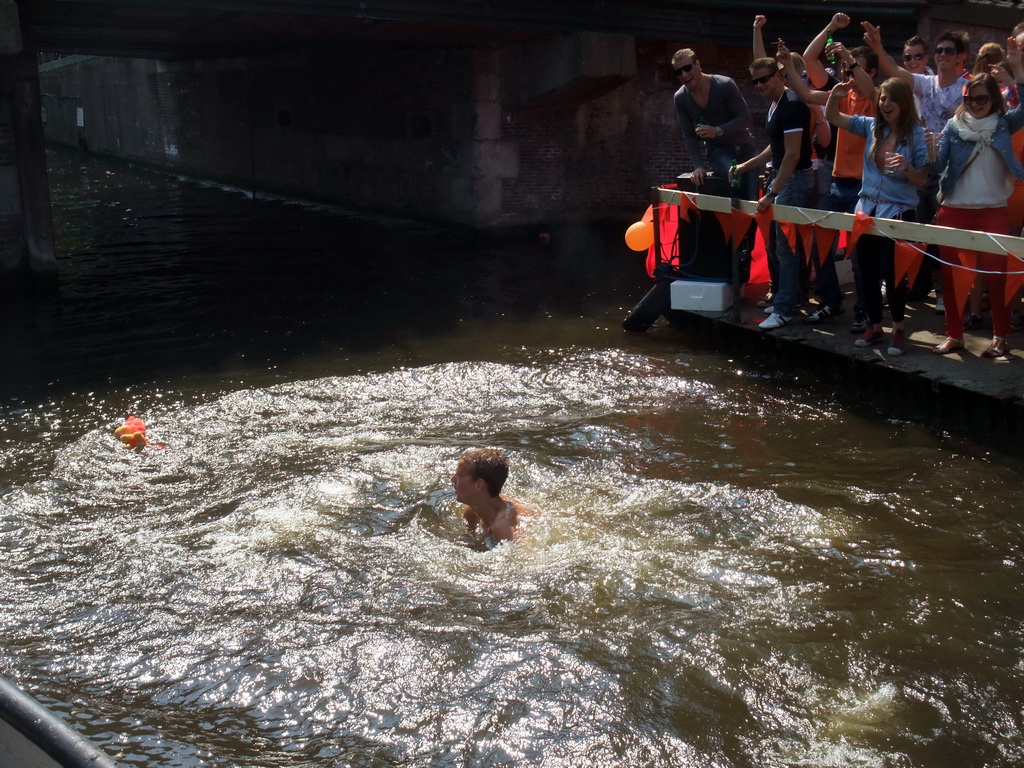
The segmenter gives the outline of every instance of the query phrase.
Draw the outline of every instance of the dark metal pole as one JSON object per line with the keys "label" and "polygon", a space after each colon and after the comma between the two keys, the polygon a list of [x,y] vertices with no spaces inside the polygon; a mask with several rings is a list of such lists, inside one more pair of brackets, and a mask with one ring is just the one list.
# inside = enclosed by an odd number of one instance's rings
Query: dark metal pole
{"label": "dark metal pole", "polygon": [[23,48],[16,58],[16,74],[11,96],[13,138],[21,199],[25,247],[31,271],[36,274],[55,274],[57,269],[41,112],[41,102],[36,52],[30,38],[23,29]]}

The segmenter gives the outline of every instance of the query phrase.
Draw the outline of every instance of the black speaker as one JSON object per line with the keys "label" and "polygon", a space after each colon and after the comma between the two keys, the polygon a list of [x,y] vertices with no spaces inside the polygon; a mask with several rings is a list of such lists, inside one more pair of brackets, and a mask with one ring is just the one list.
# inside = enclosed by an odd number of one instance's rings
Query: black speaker
{"label": "black speaker", "polygon": [[[714,282],[732,282],[732,254],[727,237],[717,216],[712,211],[692,211],[690,223],[680,219],[678,231],[678,246],[679,264],[664,275],[681,279]],[[678,190],[687,192],[729,197],[729,185],[726,179],[713,173],[706,174],[704,183],[698,186],[693,183],[689,173],[677,177]]]}

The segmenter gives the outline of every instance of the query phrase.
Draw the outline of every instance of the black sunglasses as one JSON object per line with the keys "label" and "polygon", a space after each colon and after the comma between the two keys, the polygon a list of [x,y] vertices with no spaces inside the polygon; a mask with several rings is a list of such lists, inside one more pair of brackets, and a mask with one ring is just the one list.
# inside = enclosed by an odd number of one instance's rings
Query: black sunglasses
{"label": "black sunglasses", "polygon": [[752,78],[750,82],[753,85],[762,85],[766,83],[774,77],[776,73],[770,74],[755,78]]}
{"label": "black sunglasses", "polygon": [[916,53],[914,54],[904,54],[902,59],[906,62],[912,61],[919,61],[925,58],[925,53]]}
{"label": "black sunglasses", "polygon": [[686,65],[683,65],[673,70],[676,76],[680,76],[682,73],[691,71],[695,63],[691,63]]}
{"label": "black sunglasses", "polygon": [[963,102],[968,105],[975,104],[979,106],[984,106],[990,102],[990,96],[986,94],[974,96],[963,96]]}
{"label": "black sunglasses", "polygon": [[952,46],[937,46],[934,50],[935,55],[940,55],[944,54],[951,55],[957,55],[957,49]]}

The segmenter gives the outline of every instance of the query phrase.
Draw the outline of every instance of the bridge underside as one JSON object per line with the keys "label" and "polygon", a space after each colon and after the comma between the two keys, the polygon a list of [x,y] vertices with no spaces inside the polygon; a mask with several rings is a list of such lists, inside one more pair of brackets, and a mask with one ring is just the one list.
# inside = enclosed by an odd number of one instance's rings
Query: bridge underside
{"label": "bridge underside", "polygon": [[[555,33],[589,32],[623,34],[646,39],[699,40],[714,44],[748,46],[752,16],[766,10],[762,1],[740,0],[717,4],[694,0],[488,0],[316,0],[312,1],[254,0],[230,2],[133,0],[19,0],[22,23],[33,32],[38,50],[46,51],[173,60],[256,54],[298,45],[358,38],[364,40],[476,42],[499,41]],[[792,39],[804,39],[809,24],[825,23],[833,11],[820,2],[771,2],[766,12],[772,14],[773,33]],[[890,27],[893,22],[912,20],[927,3],[922,0],[863,0],[842,5],[853,18],[867,18]]]}

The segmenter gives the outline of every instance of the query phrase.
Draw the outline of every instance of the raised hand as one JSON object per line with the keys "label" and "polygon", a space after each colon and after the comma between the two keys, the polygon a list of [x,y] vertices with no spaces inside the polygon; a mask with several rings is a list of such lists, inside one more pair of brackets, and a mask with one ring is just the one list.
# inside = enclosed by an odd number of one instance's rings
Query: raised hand
{"label": "raised hand", "polygon": [[825,53],[829,55],[835,55],[848,65],[852,64],[856,60],[842,42],[835,42],[831,45],[826,47]]}
{"label": "raised hand", "polygon": [[762,15],[756,15],[753,24],[753,29],[760,29],[764,27],[767,22],[766,16]]}
{"label": "raised hand", "polygon": [[1007,39],[1006,52],[1006,63],[1012,67],[1020,67],[1022,59],[1022,52],[1020,44],[1014,36]]}
{"label": "raised hand", "polygon": [[860,24],[865,31],[863,37],[865,43],[874,50],[881,49],[882,45],[881,28],[873,25],[866,21]]}
{"label": "raised hand", "polygon": [[847,96],[851,90],[851,86],[847,83],[838,83],[830,90],[830,98],[841,99]]}
{"label": "raised hand", "polygon": [[832,30],[836,30],[844,28],[850,24],[850,18],[846,13],[839,12],[834,15],[829,25]]}

